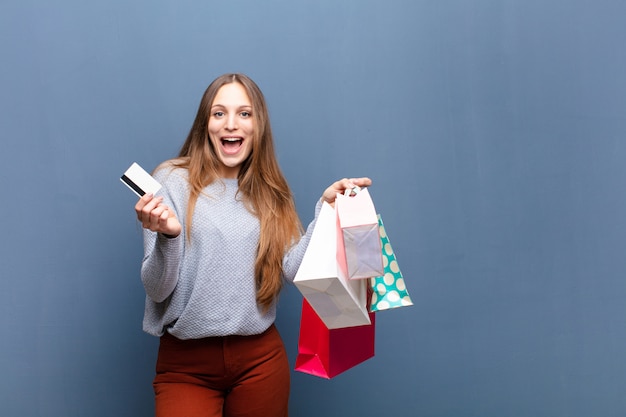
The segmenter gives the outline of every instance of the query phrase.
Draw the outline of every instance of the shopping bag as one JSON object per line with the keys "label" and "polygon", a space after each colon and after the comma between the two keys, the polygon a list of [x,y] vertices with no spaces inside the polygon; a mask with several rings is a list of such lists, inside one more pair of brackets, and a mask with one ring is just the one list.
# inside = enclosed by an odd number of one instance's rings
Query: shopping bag
{"label": "shopping bag", "polygon": [[318,217],[308,246],[294,280],[296,286],[329,329],[364,325],[370,323],[367,307],[368,298],[367,293],[368,284],[366,280],[349,280],[338,266],[337,257],[337,234],[335,209],[324,201]]}
{"label": "shopping bag", "polygon": [[350,279],[369,278],[383,274],[383,266],[381,252],[381,248],[376,211],[367,188],[360,188],[356,187],[354,196],[338,194],[335,202],[338,226],[340,230],[338,234],[338,261]]}
{"label": "shopping bag", "polygon": [[295,370],[301,372],[328,379],[348,370],[374,356],[375,352],[375,313],[369,313],[371,324],[362,326],[334,329],[328,329],[307,301],[303,298],[302,312],[298,346],[298,354],[296,359]]}
{"label": "shopping bag", "polygon": [[370,279],[370,287],[372,291],[369,311],[372,312],[394,308],[413,305],[412,301],[407,290],[404,279],[400,270],[394,253],[385,229],[381,216],[378,215],[379,232],[382,248],[384,271],[384,275]]}

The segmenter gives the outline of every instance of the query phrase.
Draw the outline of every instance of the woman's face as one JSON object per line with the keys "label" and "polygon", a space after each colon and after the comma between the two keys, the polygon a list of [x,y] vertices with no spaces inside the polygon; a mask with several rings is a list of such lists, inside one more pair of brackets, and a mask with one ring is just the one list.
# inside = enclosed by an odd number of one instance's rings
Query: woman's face
{"label": "woman's face", "polygon": [[255,125],[251,102],[243,86],[236,82],[223,85],[218,91],[211,106],[208,128],[209,137],[221,163],[221,175],[225,178],[237,178],[241,165],[248,157],[252,150],[252,144]]}

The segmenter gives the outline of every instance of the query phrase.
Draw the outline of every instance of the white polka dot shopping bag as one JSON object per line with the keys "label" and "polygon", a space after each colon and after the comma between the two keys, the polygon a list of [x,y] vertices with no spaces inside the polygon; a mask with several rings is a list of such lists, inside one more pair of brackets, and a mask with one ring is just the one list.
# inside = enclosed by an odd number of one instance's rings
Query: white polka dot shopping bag
{"label": "white polka dot shopping bag", "polygon": [[396,258],[385,230],[381,216],[378,214],[378,224],[383,256],[384,274],[381,276],[370,278],[370,286],[373,292],[371,297],[370,310],[372,312],[413,305],[406,286]]}

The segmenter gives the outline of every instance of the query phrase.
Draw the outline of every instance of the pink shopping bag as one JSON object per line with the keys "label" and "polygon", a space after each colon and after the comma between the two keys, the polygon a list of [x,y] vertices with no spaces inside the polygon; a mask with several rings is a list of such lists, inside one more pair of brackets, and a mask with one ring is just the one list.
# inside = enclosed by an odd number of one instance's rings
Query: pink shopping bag
{"label": "pink shopping bag", "polygon": [[378,221],[374,204],[366,187],[358,190],[354,196],[338,194],[335,203],[337,215],[337,224],[339,228],[337,250],[337,258],[340,265],[350,279],[356,279],[369,278],[382,275],[384,270],[381,252],[381,244],[378,229]]}

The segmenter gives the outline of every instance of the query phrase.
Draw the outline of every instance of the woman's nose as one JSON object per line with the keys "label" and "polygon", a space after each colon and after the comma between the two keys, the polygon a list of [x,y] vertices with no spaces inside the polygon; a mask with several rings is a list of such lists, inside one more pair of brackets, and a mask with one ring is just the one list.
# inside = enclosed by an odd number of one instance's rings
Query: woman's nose
{"label": "woman's nose", "polygon": [[237,128],[236,119],[234,115],[230,115],[226,118],[225,127],[228,130],[233,130]]}

